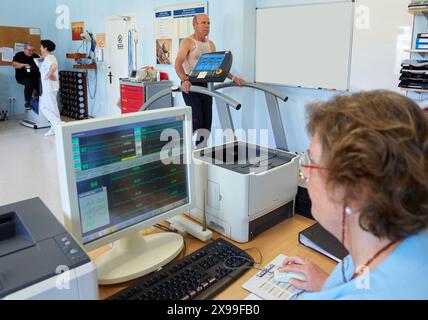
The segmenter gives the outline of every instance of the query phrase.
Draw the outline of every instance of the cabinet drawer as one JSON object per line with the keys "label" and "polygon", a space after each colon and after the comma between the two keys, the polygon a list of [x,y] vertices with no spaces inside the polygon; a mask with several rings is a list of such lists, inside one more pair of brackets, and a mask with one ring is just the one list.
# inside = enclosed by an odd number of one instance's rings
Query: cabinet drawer
{"label": "cabinet drawer", "polygon": [[124,106],[122,108],[122,114],[124,114],[138,112],[140,111],[140,108],[136,108]]}
{"label": "cabinet drawer", "polygon": [[138,112],[132,109],[128,109],[127,107],[122,107],[122,114],[126,114],[133,113]]}
{"label": "cabinet drawer", "polygon": [[123,92],[136,93],[141,92],[143,91],[143,87],[133,86],[125,85],[121,85],[121,91]]}
{"label": "cabinet drawer", "polygon": [[124,100],[133,100],[144,101],[142,93],[127,93],[129,92],[123,93],[123,91],[121,95],[123,101]]}
{"label": "cabinet drawer", "polygon": [[122,106],[124,107],[136,109],[140,109],[143,105],[143,102],[138,100],[130,100],[122,99]]}

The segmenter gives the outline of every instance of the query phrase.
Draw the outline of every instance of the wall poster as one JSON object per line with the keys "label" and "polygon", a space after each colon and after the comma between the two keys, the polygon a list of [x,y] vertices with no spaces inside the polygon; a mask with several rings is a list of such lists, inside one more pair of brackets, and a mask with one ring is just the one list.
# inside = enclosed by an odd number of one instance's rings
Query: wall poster
{"label": "wall poster", "polygon": [[181,41],[185,38],[193,34],[193,19],[196,14],[208,13],[208,6],[206,1],[182,5],[163,7],[155,9],[154,15],[155,23],[155,35],[157,64],[164,64],[169,65],[173,64],[177,55]]}

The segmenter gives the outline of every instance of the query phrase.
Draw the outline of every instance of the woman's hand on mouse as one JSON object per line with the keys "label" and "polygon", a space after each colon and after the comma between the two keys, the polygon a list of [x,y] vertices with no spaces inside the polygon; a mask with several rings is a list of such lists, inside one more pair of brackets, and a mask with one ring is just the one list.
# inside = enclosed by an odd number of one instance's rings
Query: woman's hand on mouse
{"label": "woman's hand on mouse", "polygon": [[320,292],[329,275],[323,270],[318,266],[312,263],[306,259],[299,257],[289,257],[285,259],[281,268],[278,269],[282,272],[292,272],[299,273],[304,275],[307,281],[303,281],[295,279],[290,279],[289,283],[297,288],[303,290],[310,292]]}

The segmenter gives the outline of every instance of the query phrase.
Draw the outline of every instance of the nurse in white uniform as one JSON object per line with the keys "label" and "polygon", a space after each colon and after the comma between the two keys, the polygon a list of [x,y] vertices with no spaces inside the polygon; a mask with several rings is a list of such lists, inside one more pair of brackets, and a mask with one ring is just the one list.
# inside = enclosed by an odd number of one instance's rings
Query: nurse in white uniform
{"label": "nurse in white uniform", "polygon": [[59,84],[58,63],[56,57],[51,53],[55,50],[56,46],[51,40],[41,40],[41,51],[42,57],[39,61],[39,66],[41,75],[42,87],[42,95],[40,98],[40,110],[42,113],[48,120],[51,124],[51,129],[45,133],[45,136],[51,136],[55,134],[55,128],[61,121],[58,107],[57,96],[59,89]]}

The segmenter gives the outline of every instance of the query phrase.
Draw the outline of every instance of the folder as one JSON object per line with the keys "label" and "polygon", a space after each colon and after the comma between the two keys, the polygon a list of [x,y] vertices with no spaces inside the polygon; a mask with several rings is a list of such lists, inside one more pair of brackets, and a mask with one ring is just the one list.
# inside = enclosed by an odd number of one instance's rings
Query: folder
{"label": "folder", "polygon": [[402,65],[403,66],[421,67],[428,67],[428,60],[418,60],[406,59],[408,60],[403,60]]}
{"label": "folder", "polygon": [[428,44],[424,44],[418,43],[416,45],[416,50],[424,50],[428,49]]}
{"label": "folder", "polygon": [[419,74],[424,75],[428,74],[428,70],[417,70],[405,68],[403,67],[400,72],[400,73],[404,73]]}
{"label": "folder", "polygon": [[409,59],[403,61],[401,66],[408,69],[421,70],[428,70],[428,60],[415,60]]}
{"label": "folder", "polygon": [[419,82],[410,80],[402,80],[399,84],[399,86],[400,88],[411,89],[428,90],[428,83],[423,82]]}
{"label": "folder", "polygon": [[418,74],[403,72],[400,78],[401,81],[403,81],[428,82],[428,75],[426,74]]}
{"label": "folder", "polygon": [[419,44],[424,44],[428,43],[428,38],[417,38],[416,43]]}
{"label": "folder", "polygon": [[344,246],[331,234],[326,230],[318,223],[299,233],[299,241],[302,245],[320,253],[337,262],[342,261],[348,254],[348,252]]}

